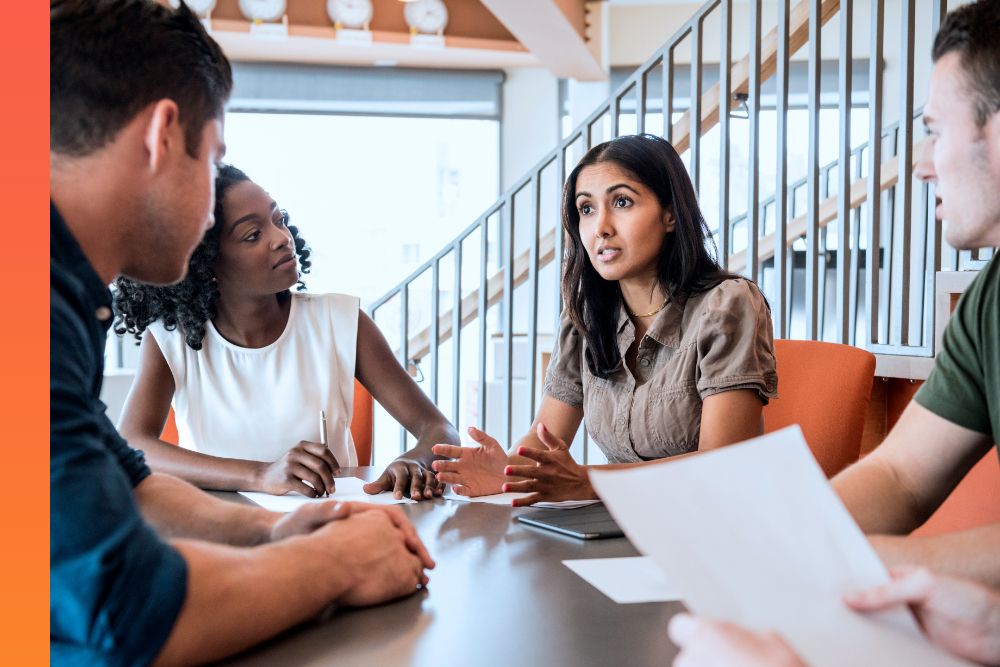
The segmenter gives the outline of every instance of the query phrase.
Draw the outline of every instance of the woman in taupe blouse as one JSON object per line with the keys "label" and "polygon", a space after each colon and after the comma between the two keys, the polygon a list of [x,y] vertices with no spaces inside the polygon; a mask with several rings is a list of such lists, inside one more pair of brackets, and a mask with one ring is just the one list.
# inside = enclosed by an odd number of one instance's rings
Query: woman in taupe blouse
{"label": "woman in taupe blouse", "polygon": [[563,224],[568,239],[562,286],[566,301],[554,356],[547,372],[543,402],[531,429],[508,455],[495,440],[478,429],[469,429],[480,448],[435,445],[434,452],[454,459],[433,462],[440,481],[452,484],[457,493],[474,496],[509,491],[533,492],[514,505],[557,500],[596,498],[584,467],[574,461],[568,449],[585,415],[588,433],[608,457],[610,468],[643,463],[725,446],[761,434],[763,406],[776,395],[777,383],[769,307],[756,284],[722,270],[714,256],[714,246],[683,163],[669,142],[652,135],[622,136],[592,148],[568,177],[563,196]]}

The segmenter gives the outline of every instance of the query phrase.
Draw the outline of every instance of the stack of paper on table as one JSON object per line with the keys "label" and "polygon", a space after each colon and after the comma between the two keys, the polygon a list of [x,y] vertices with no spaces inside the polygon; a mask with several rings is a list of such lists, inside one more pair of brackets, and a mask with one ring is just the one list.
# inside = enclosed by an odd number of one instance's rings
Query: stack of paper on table
{"label": "stack of paper on table", "polygon": [[620,604],[675,601],[679,599],[676,589],[667,580],[662,570],[649,557],[620,557],[616,558],[606,558],[563,560],[563,564],[615,602]]}
{"label": "stack of paper on table", "polygon": [[257,492],[239,492],[240,494],[268,510],[280,512],[291,512],[306,504],[319,502],[342,501],[364,502],[375,504],[403,504],[417,502],[406,498],[396,500],[391,492],[385,492],[375,495],[366,494],[363,490],[364,480],[356,477],[335,478],[336,492],[328,497],[312,498],[293,493],[280,496]]}
{"label": "stack of paper on table", "polygon": [[696,613],[782,634],[811,667],[854,665],[965,665],[923,639],[910,612],[903,607],[876,616],[853,613],[841,600],[844,593],[888,582],[886,569],[825,478],[796,426],[745,443],[674,462],[617,471],[591,471],[592,484],[633,544],[657,563],[690,609]]}

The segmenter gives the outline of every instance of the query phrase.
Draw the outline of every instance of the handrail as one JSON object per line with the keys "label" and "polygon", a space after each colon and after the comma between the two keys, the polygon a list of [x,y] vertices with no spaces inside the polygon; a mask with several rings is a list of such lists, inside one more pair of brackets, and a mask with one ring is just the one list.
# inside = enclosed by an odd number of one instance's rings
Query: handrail
{"label": "handrail", "polygon": [[[565,238],[559,225],[540,234],[542,174],[553,166],[561,188],[570,158],[594,146],[608,119],[611,137],[620,135],[623,100],[634,95],[637,130],[647,128],[647,83],[658,67],[662,78],[663,136],[688,157],[689,172],[697,190],[702,182],[702,137],[718,125],[720,141],[719,173],[718,245],[726,267],[760,282],[775,312],[775,335],[796,336],[795,327],[805,324],[805,337],[851,343],[862,325],[866,331],[862,345],[874,353],[932,355],[933,290],[934,272],[949,266],[975,266],[976,257],[948,248],[932,215],[933,203],[928,185],[911,186],[913,167],[925,144],[913,137],[914,7],[917,1],[943,8],[943,0],[909,0],[905,14],[900,85],[905,87],[899,128],[886,130],[882,124],[884,0],[871,0],[868,90],[869,134],[880,139],[853,149],[849,144],[853,89],[846,64],[839,67],[839,157],[826,166],[819,165],[822,26],[841,12],[840,49],[848,60],[852,50],[853,11],[842,12],[839,0],[779,0],[777,27],[762,36],[760,0],[748,1],[750,44],[744,57],[732,62],[732,0],[709,0],[656,52],[504,194],[479,219],[370,307],[372,315],[398,297],[401,307],[399,351],[404,363],[431,357],[431,392],[437,400],[438,347],[452,339],[452,414],[458,422],[463,328],[478,319],[478,392],[463,392],[464,401],[476,400],[474,419],[487,419],[487,313],[494,304],[501,319],[495,363],[506,409],[506,441],[511,441],[513,401],[514,289],[528,283],[528,381],[530,402],[522,418],[531,420],[535,408],[538,331],[539,269],[562,261]],[[751,170],[768,147],[758,145],[761,83],[776,78],[778,181],[774,192],[762,201],[759,175],[753,171],[747,181],[746,212],[736,216],[730,209],[730,110],[740,105],[735,94],[748,101]],[[791,55],[808,45],[808,89],[805,96],[808,121],[806,176],[788,184],[787,157],[788,72]],[[409,291],[413,282],[430,271],[433,284],[431,324],[411,336],[409,322]],[[691,99],[687,109],[674,120],[674,54],[687,39],[691,49]],[[702,93],[706,19],[720,9],[719,82]],[[514,255],[514,226],[525,192],[534,200],[529,227],[535,231],[526,251]],[[479,275],[475,285],[463,285],[463,242],[479,232]],[[441,308],[440,265],[450,257],[455,261],[454,296],[447,310]],[[779,249],[805,239],[805,278]],[[490,233],[494,217],[499,223],[500,264],[489,269],[486,251],[495,246]],[[746,247],[735,253],[730,246],[736,225],[746,225]],[[836,258],[837,273],[833,297],[827,291],[827,258]],[[828,226],[837,221],[837,250],[826,250]],[[794,294],[800,294],[804,282],[805,310],[793,311]],[[839,168],[835,192],[829,188],[832,169]],[[805,213],[798,211],[796,194],[805,194]],[[768,226],[769,206],[778,220]]]}
{"label": "handrail", "polygon": [[[529,184],[535,176],[555,161],[561,153],[569,149],[583,137],[588,135],[594,125],[611,110],[611,100],[620,99],[647,73],[662,63],[669,52],[688,35],[693,25],[719,5],[720,0],[710,0],[662,47],[628,78],[623,82],[607,101],[603,103],[564,138],[555,149],[547,154],[488,208],[486,213],[447,244],[444,249],[427,261],[370,306],[368,311],[373,312],[400,293],[401,288],[429,269],[457,243],[465,239],[485,220],[495,215],[509,198]],[[706,134],[719,120],[719,87],[716,83],[702,96],[701,135]],[[793,29],[789,36],[790,45],[800,48],[806,41],[808,34],[808,0],[802,0],[791,11]],[[688,110],[672,126],[672,143],[679,154],[687,149],[690,142],[690,120]],[[747,92],[749,61],[746,57],[732,64],[731,95]],[[777,53],[777,32],[773,30],[764,38],[767,45],[762,51],[762,71],[769,72],[767,79],[775,72]],[[839,9],[839,0],[823,0],[821,21],[824,25]],[[731,108],[740,106],[736,102]]]}
{"label": "handrail", "polygon": [[[431,337],[429,325],[409,339],[409,361],[418,362],[430,353]],[[462,327],[478,318],[478,287],[462,297],[460,312]],[[551,230],[539,239],[539,268],[546,266],[555,258],[555,231]],[[487,308],[494,306],[502,300],[504,272],[502,268],[488,278]],[[883,163],[880,184],[881,192],[892,188],[898,180],[898,158],[893,157],[888,161]],[[831,222],[837,219],[837,194],[822,200],[819,211],[819,225],[823,229]],[[790,246],[806,234],[807,214],[802,214],[790,221],[787,227],[786,246]],[[777,240],[776,231],[760,236],[757,256],[759,261],[764,261],[774,256]],[[528,281],[529,251],[520,253],[515,260],[514,289]],[[862,177],[851,184],[851,208],[855,208],[866,202],[868,177]],[[438,343],[446,342],[451,338],[453,313],[449,308],[439,316]],[[746,268],[746,250],[729,254],[728,270],[739,273]],[[447,256],[453,249],[450,245],[412,274],[404,283],[412,281],[428,270],[434,263]],[[805,185],[807,179],[803,178],[789,186],[790,193]],[[761,202],[761,211],[773,204],[776,198],[772,197]],[[822,168],[824,173],[837,166],[839,161],[835,160]],[[868,148],[866,143],[856,147],[851,153],[857,154]],[[924,144],[920,141],[914,148],[913,155],[919,155]],[[475,229],[475,225],[465,231],[459,238],[464,240]],[[735,217],[730,224],[738,224],[744,217]],[[386,303],[384,297],[378,305]],[[390,292],[389,299],[397,292]]]}

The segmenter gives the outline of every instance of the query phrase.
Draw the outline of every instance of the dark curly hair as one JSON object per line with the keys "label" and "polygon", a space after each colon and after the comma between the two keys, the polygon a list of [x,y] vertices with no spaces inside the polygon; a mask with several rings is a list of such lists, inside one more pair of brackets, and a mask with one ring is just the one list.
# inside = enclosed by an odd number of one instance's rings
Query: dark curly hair
{"label": "dark curly hair", "polygon": [[[119,276],[113,284],[113,302],[115,314],[114,330],[117,335],[133,334],[138,344],[146,328],[154,321],[161,320],[167,330],[182,329],[186,343],[193,349],[200,350],[206,329],[206,323],[216,315],[216,305],[219,295],[214,268],[219,252],[220,230],[223,226],[223,202],[228,191],[234,185],[251,180],[244,172],[230,165],[221,165],[215,182],[216,198],[214,213],[216,223],[207,233],[192,255],[186,276],[180,283],[170,286],[152,286]],[[301,274],[308,273],[311,265],[309,248],[295,226],[286,225],[293,238]],[[276,295],[280,302],[291,298],[290,289]],[[296,285],[299,291],[306,288],[301,278]]]}

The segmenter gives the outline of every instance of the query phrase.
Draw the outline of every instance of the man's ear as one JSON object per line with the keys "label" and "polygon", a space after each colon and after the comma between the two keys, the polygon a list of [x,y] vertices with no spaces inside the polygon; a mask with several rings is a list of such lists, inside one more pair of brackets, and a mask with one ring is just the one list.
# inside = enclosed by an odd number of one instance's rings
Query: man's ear
{"label": "man's ear", "polygon": [[676,220],[673,215],[669,210],[664,210],[663,217],[663,221],[665,232],[669,233],[675,231],[676,225]]}
{"label": "man's ear", "polygon": [[178,150],[184,150],[184,133],[180,125],[179,108],[173,100],[163,99],[153,104],[148,117],[144,141],[147,152],[148,166],[151,171],[159,171],[170,156]]}

